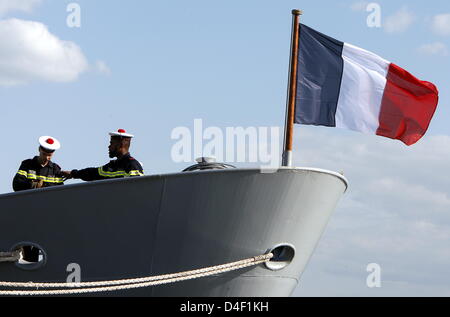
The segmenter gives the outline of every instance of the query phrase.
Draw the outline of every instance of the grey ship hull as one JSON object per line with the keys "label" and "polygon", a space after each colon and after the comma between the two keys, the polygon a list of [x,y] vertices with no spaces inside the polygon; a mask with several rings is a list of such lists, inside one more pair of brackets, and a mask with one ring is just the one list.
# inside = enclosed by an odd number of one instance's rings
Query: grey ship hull
{"label": "grey ship hull", "polygon": [[264,253],[280,244],[291,245],[295,252],[292,262],[281,270],[270,270],[264,264],[232,272],[171,284],[96,295],[107,296],[289,296],[297,285],[300,277],[339,199],[347,187],[346,179],[335,173],[321,170],[283,168],[273,173],[263,173],[258,169],[236,169],[201,171],[68,185],[59,187],[0,195],[0,251],[8,251],[16,245],[30,243],[39,245],[45,253],[45,264],[29,271],[28,266],[12,263],[0,263],[0,281],[65,282],[68,275],[67,266],[73,262],[81,266],[81,281],[110,280],[173,273],[235,261]]}

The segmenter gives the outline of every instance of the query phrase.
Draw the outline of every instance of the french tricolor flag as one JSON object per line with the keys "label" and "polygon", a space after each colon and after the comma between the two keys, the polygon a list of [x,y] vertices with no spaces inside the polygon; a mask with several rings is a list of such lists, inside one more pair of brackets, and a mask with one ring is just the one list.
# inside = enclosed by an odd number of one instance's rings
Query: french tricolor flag
{"label": "french tricolor flag", "polygon": [[436,109],[438,101],[438,91],[436,86],[429,82],[421,81],[403,69],[373,53],[347,43],[342,42],[316,31],[305,25],[300,24],[300,30],[295,117],[295,123],[345,128],[369,134],[374,134],[400,140],[407,145],[411,145],[417,142],[425,133]]}

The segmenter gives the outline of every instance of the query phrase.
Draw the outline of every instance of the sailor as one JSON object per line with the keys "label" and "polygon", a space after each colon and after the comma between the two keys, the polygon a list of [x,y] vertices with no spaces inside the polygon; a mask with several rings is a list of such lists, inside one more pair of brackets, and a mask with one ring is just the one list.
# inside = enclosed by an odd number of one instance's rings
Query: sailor
{"label": "sailor", "polygon": [[81,179],[85,181],[89,181],[138,176],[143,176],[144,174],[141,164],[134,158],[130,155],[129,151],[131,140],[134,136],[128,133],[124,129],[120,129],[116,132],[110,132],[109,134],[111,137],[108,149],[110,159],[115,157],[118,159],[110,161],[107,165],[95,168],[88,168],[80,170],[63,171],[63,175],[68,178]]}
{"label": "sailor", "polygon": [[14,191],[18,191],[32,189],[40,188],[58,185],[63,185],[64,180],[62,177],[61,169],[59,165],[51,161],[54,152],[60,148],[60,143],[56,138],[49,136],[43,136],[39,138],[39,156],[35,156],[33,159],[24,160],[21,164],[18,171],[13,180],[13,187]]}

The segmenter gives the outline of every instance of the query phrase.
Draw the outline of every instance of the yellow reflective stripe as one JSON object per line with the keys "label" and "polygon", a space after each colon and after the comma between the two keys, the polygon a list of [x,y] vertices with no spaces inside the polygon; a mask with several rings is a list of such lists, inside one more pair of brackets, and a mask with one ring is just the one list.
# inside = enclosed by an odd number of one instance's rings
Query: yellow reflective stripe
{"label": "yellow reflective stripe", "polygon": [[124,172],[126,171],[121,170],[114,172],[107,172],[102,169],[102,167],[98,167],[98,172],[100,176],[113,178],[118,177],[140,176],[141,176],[145,175],[138,170],[133,170],[128,173]]}
{"label": "yellow reflective stripe", "polygon": [[27,172],[22,170],[19,170],[17,173],[17,174],[27,177]]}
{"label": "yellow reflective stripe", "polygon": [[99,175],[105,177],[111,177],[111,178],[120,176],[124,176],[126,175],[125,171],[107,172],[103,171],[102,167],[99,167],[98,170]]}
{"label": "yellow reflective stripe", "polygon": [[27,179],[34,180],[38,180],[36,179],[43,180],[44,182],[55,183],[63,183],[63,178],[53,177],[48,177],[40,175],[32,174],[28,174]]}
{"label": "yellow reflective stripe", "polygon": [[30,180],[37,180],[37,179],[45,181],[43,182],[56,183],[63,183],[63,178],[55,177],[48,177],[40,175],[33,174],[31,173],[27,173],[26,171],[20,170],[16,173],[18,174],[25,177]]}
{"label": "yellow reflective stripe", "polygon": [[43,178],[39,177],[42,179],[46,182],[53,183],[63,183],[63,179],[61,178],[53,177],[55,178],[47,177],[41,177]]}
{"label": "yellow reflective stripe", "polygon": [[37,178],[44,181],[44,182],[55,183],[62,183],[63,181],[63,179],[62,178],[50,177],[41,176],[37,176]]}
{"label": "yellow reflective stripe", "polygon": [[138,170],[133,170],[131,171],[126,175],[131,176],[141,176],[145,175]]}
{"label": "yellow reflective stripe", "polygon": [[106,172],[102,171],[98,173],[102,176],[109,177],[124,176],[126,173],[124,171],[114,172]]}

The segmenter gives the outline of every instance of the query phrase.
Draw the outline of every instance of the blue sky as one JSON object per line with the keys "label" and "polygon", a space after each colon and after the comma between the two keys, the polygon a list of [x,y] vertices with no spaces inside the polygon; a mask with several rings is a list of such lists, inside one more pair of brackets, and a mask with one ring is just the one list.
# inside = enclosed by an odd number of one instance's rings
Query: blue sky
{"label": "blue sky", "polygon": [[[170,137],[173,129],[180,126],[192,127],[194,119],[201,118],[206,126],[226,127],[235,126],[283,126],[287,79],[291,24],[291,8],[303,9],[302,22],[328,35],[371,51],[406,69],[419,78],[435,83],[440,90],[440,102],[427,134],[418,144],[408,148],[397,141],[336,129],[296,126],[295,163],[337,170],[347,166],[351,188],[339,206],[304,276],[304,284],[293,295],[418,295],[450,295],[450,287],[435,284],[435,276],[417,282],[414,272],[420,270],[417,263],[405,277],[395,269],[402,266],[392,258],[396,253],[386,245],[386,253],[372,244],[360,244],[374,238],[377,229],[363,231],[364,225],[354,220],[355,213],[368,220],[381,212],[373,209],[373,186],[380,186],[385,190],[396,184],[409,185],[423,196],[424,210],[439,210],[424,217],[418,212],[415,219],[398,210],[410,209],[408,198],[401,195],[390,197],[388,192],[378,200],[382,214],[394,217],[402,228],[406,217],[410,222],[410,231],[401,232],[402,243],[408,244],[410,233],[419,227],[436,233],[436,239],[411,252],[421,259],[430,246],[439,245],[437,268],[442,269],[450,262],[448,247],[450,182],[441,173],[448,173],[450,154],[446,149],[450,144],[450,89],[448,76],[450,72],[450,4],[445,0],[434,0],[432,5],[425,1],[377,1],[381,8],[381,28],[369,28],[366,23],[365,1],[154,1],[84,0],[72,1],[50,0],[0,0],[0,52],[0,56],[7,56],[16,34],[27,35],[32,20],[47,28],[62,51],[41,61],[38,57],[25,70],[18,65],[0,62],[0,125],[4,132],[0,176],[0,193],[11,192],[11,181],[21,161],[36,154],[38,136],[51,135],[61,140],[62,146],[53,159],[65,169],[99,166],[107,162],[108,132],[122,127],[135,135],[131,153],[143,163],[146,174],[173,172],[181,170],[190,164],[173,162],[169,153],[174,142]],[[380,262],[391,258],[390,279],[398,282],[375,291],[364,286],[366,264],[378,260],[365,257],[366,248],[374,248]],[[81,6],[81,28],[68,28],[66,7],[73,1]],[[340,225],[361,233],[361,238],[354,245],[352,255],[343,247],[350,237]],[[26,58],[28,53],[40,50],[34,41],[25,53],[19,44],[15,49]],[[330,261],[341,268],[334,270],[326,265]],[[331,248],[344,251],[339,254],[330,252]],[[382,180],[380,185],[366,175]],[[440,271],[428,263],[430,271]],[[395,232],[388,231],[385,236],[391,237]],[[68,59],[73,67],[66,69]],[[393,204],[399,208],[390,213]],[[10,33],[1,32],[9,26]],[[21,21],[12,23],[12,17]]]}

